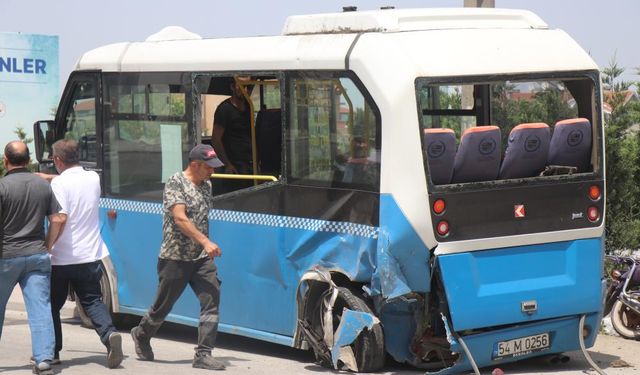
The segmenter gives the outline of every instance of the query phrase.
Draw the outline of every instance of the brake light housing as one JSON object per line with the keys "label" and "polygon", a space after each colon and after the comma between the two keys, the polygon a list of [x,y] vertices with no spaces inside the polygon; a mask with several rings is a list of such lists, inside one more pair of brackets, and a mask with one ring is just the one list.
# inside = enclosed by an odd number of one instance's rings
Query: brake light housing
{"label": "brake light housing", "polygon": [[446,208],[446,204],[444,200],[442,199],[437,199],[433,204],[433,208],[432,206],[433,212],[437,215],[441,215],[445,212]]}
{"label": "brake light housing", "polygon": [[449,235],[449,231],[450,229],[448,221],[444,220],[442,220],[436,224],[436,231],[440,237],[445,237]]}
{"label": "brake light housing", "polygon": [[589,189],[588,194],[590,199],[593,201],[597,201],[601,199],[602,195],[600,187],[597,185],[593,185],[589,187]]}
{"label": "brake light housing", "polygon": [[587,217],[589,221],[594,222],[598,221],[599,217],[600,219],[600,214],[599,209],[595,206],[590,206],[587,210]]}

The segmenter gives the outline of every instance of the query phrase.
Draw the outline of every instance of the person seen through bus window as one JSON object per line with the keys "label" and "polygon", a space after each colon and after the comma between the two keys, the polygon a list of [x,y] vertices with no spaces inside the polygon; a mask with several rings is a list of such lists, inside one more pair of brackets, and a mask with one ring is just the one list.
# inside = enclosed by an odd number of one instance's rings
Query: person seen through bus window
{"label": "person seen through bus window", "polygon": [[59,354],[63,346],[63,340],[60,311],[66,301],[70,285],[72,287],[84,310],[90,319],[101,341],[107,349],[107,367],[116,369],[123,361],[122,338],[114,326],[109,310],[102,299],[101,279],[103,275],[102,259],[108,256],[109,252],[100,234],[99,217],[99,201],[101,193],[100,177],[96,172],[86,170],[79,164],[80,152],[77,141],[71,139],[57,140],[52,147],[52,156],[55,167],[59,174],[51,180],[51,187],[67,219],[63,232],[51,252],[52,273],[51,278],[51,310],[54,324],[56,341],[55,358],[59,360]]}
{"label": "person seen through bus window", "polygon": [[369,146],[367,140],[361,136],[354,136],[351,143],[351,155],[347,160],[344,171],[343,182],[354,183],[362,183],[369,184],[373,182],[372,179],[375,177],[372,173],[371,168],[371,162],[369,152]]}
{"label": "person seen through bus window", "polygon": [[[231,96],[218,105],[214,114],[212,139],[213,145],[220,159],[224,164],[224,173],[233,174],[253,174],[251,127],[251,110],[239,84],[234,80],[230,80]],[[222,183],[227,186],[225,190],[230,191],[250,186],[252,185],[252,180],[227,180]],[[249,77],[239,77],[238,82],[247,81]]]}
{"label": "person seen through bus window", "polygon": [[[53,374],[51,365],[54,358],[55,342],[50,303],[50,287],[51,261],[47,252],[56,241],[65,223],[66,216],[60,213],[60,206],[48,183],[30,172],[26,167],[29,162],[29,150],[26,144],[21,141],[13,141],[6,145],[3,160],[6,174],[0,181],[0,224],[3,235],[0,246],[0,337],[1,337],[6,307],[15,285],[20,284],[30,327],[33,359],[34,363],[33,372],[37,374]],[[45,236],[45,216],[49,221],[49,226]]]}
{"label": "person seen through bus window", "polygon": [[218,310],[220,295],[220,283],[217,276],[217,269],[213,259],[220,256],[222,252],[218,245],[210,240],[208,234],[208,214],[213,205],[212,187],[210,177],[215,168],[223,166],[212,146],[202,144],[194,147],[190,152],[188,165],[186,169],[175,174],[166,182],[163,195],[163,237],[157,266],[159,283],[155,300],[137,327],[131,330],[136,353],[141,360],[153,361],[154,357],[150,341],[160,327],[187,285],[191,286],[201,305],[198,332],[198,343],[192,365],[193,367],[214,370],[223,370],[226,366],[211,355],[216,340],[219,318]]}

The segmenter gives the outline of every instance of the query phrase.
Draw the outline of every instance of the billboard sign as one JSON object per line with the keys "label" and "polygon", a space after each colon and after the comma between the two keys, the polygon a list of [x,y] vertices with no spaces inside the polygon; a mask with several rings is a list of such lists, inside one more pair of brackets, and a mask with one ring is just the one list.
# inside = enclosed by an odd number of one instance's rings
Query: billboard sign
{"label": "billboard sign", "polygon": [[[52,111],[57,106],[59,95],[59,62],[58,37],[54,36],[5,32],[0,32],[0,152],[9,141],[19,139],[15,133],[18,127],[23,128],[28,138],[33,138],[32,131],[32,125],[35,121],[54,118]],[[34,149],[30,144],[31,152]]]}

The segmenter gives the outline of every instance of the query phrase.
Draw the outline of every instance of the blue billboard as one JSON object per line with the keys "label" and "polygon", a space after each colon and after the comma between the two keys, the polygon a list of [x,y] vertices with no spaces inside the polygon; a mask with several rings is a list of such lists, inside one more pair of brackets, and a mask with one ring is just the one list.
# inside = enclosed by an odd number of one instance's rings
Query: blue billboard
{"label": "blue billboard", "polygon": [[19,137],[14,133],[18,127],[23,128],[29,138],[33,138],[32,131],[32,125],[36,120],[53,119],[53,110],[57,107],[59,96],[59,44],[57,36],[42,35],[6,32],[0,32],[0,153],[6,143]]}

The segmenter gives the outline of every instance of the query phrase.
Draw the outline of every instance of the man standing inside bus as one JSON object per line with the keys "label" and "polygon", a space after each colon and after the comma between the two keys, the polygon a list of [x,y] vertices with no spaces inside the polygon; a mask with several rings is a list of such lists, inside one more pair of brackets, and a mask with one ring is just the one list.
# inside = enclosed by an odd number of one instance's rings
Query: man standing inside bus
{"label": "man standing inside bus", "polygon": [[[49,185],[44,181],[27,170],[29,159],[29,151],[27,145],[20,141],[12,141],[5,148],[3,160],[6,174],[0,181],[0,221],[2,236],[0,244],[0,338],[2,333],[5,311],[8,300],[15,286],[19,283],[21,287],[30,327],[34,365],[33,372],[37,374],[52,374],[51,362],[54,358],[55,341],[53,323],[51,318],[50,291],[51,262],[48,253],[65,223],[65,215],[59,213],[60,207]],[[45,236],[44,218],[49,218],[49,227]]]}
{"label": "man standing inside bus", "polygon": [[141,360],[153,361],[154,355],[149,341],[156,333],[187,285],[191,286],[201,305],[198,332],[198,343],[192,367],[213,370],[225,370],[225,365],[211,355],[216,339],[219,319],[218,310],[220,295],[220,283],[217,277],[217,268],[212,258],[221,256],[220,247],[208,238],[208,214],[213,202],[212,189],[210,177],[215,168],[223,166],[212,146],[201,144],[194,147],[189,154],[189,162],[186,169],[175,174],[166,182],[163,195],[163,237],[157,267],[159,283],[155,300],[137,327],[132,328],[131,333],[135,346],[136,353]]}
{"label": "man standing inside bus", "polygon": [[[214,116],[214,123],[212,136],[213,146],[217,151],[220,159],[224,164],[224,173],[233,174],[253,174],[251,128],[251,110],[241,87],[241,82],[249,80],[248,76],[230,80],[229,85],[232,95],[217,106]],[[226,180],[221,181],[224,186],[224,193],[252,186],[252,180]]]}
{"label": "man standing inside bus", "polygon": [[67,218],[64,230],[51,252],[52,273],[51,278],[51,310],[54,324],[56,343],[55,357],[57,360],[63,345],[60,311],[66,301],[70,284],[84,310],[89,317],[101,341],[107,347],[107,367],[116,369],[123,360],[122,339],[113,324],[110,313],[102,300],[101,279],[103,274],[101,260],[109,255],[108,249],[102,239],[99,228],[99,211],[98,207],[101,191],[99,175],[95,172],[85,170],[79,163],[78,145],[76,141],[69,139],[56,141],[52,147],[52,158],[59,175],[52,179],[47,175],[42,176],[51,180],[51,187]]}

